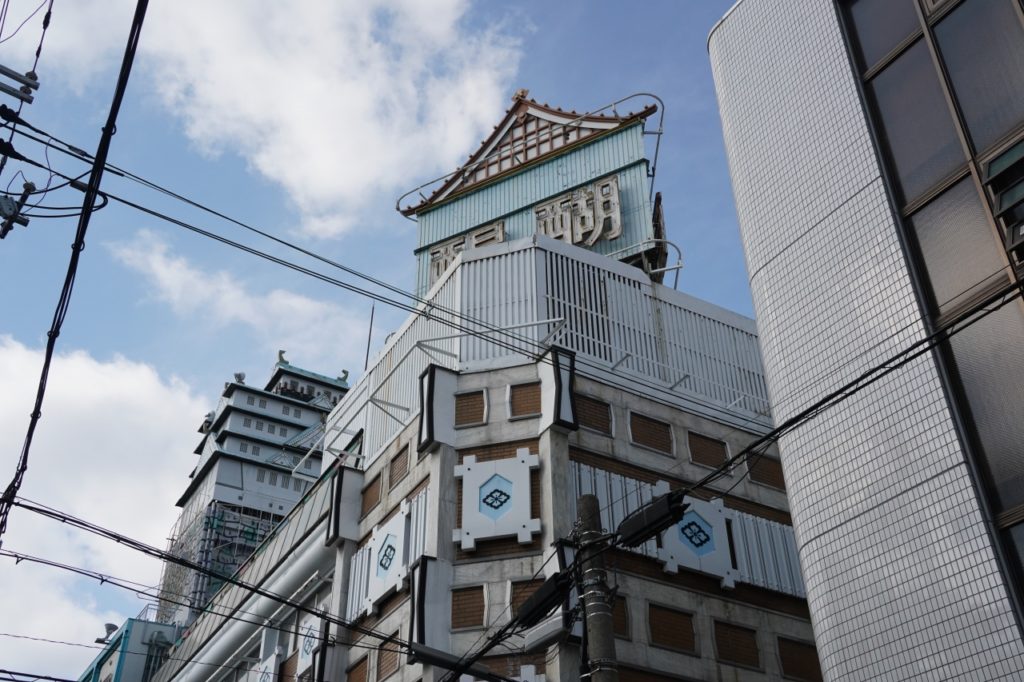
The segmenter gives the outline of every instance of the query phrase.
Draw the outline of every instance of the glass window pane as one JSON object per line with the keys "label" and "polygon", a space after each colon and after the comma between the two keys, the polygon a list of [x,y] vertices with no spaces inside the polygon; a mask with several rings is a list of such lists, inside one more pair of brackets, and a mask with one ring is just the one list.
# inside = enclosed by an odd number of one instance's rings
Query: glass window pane
{"label": "glass window pane", "polygon": [[872,66],[920,28],[913,4],[914,0],[855,0],[849,4],[849,15],[853,25],[862,68],[866,69]]}
{"label": "glass window pane", "polygon": [[883,145],[887,148],[896,178],[897,187],[906,204],[918,197],[965,162],[965,158],[954,129],[953,122],[941,90],[936,70],[923,40],[919,40],[869,82],[868,89],[873,95],[879,111]]}
{"label": "glass window pane", "polygon": [[1024,459],[1021,455],[1021,445],[1024,441],[1024,421],[1021,417],[1021,387],[1024,383],[1024,307],[1020,301],[1014,301],[953,336],[950,341],[956,364],[982,448],[982,459],[992,479],[994,490],[993,506],[998,513],[1024,503]]}
{"label": "glass window pane", "polygon": [[936,26],[935,35],[953,87],[976,151],[981,152],[1024,121],[1024,38],[1024,29],[1010,0],[971,0],[960,5]]}
{"label": "glass window pane", "polygon": [[1001,274],[1006,264],[1001,252],[1001,245],[986,220],[986,214],[971,179],[967,178],[959,182],[912,216],[910,222],[916,235],[934,296],[934,301],[940,312],[968,300],[971,296],[984,290],[986,284],[999,280],[1008,282],[1007,274]]}

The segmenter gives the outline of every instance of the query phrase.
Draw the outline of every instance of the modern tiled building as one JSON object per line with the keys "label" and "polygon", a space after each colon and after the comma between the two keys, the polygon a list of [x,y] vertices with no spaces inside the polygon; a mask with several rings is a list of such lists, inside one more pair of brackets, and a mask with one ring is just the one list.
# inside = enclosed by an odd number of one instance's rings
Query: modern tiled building
{"label": "modern tiled building", "polygon": [[[534,102],[520,92],[506,116],[467,164],[405,211],[420,223],[419,280],[424,303],[396,332],[329,416],[322,446],[326,466],[318,481],[237,573],[239,580],[290,600],[286,605],[236,584],[223,588],[172,651],[156,682],[208,680],[212,668],[227,681],[279,676],[286,680],[442,680],[449,671],[409,652],[411,644],[458,656],[476,651],[546,579],[573,559],[563,541],[573,536],[579,495],[595,494],[602,508],[602,524],[609,529],[657,494],[698,481],[772,426],[753,321],[662,285],[664,227],[658,200],[652,192],[644,134],[656,105],[622,116],[610,109],[582,116]],[[778,454],[770,449],[765,457],[741,466],[693,496],[686,515],[660,537],[631,550],[609,550],[619,680],[820,680]],[[521,680],[579,680],[581,659],[580,624],[571,605],[491,650],[482,662],[496,676]],[[302,609],[327,610],[326,620]]]}
{"label": "modern tiled building", "polygon": [[774,417],[779,422],[912,345],[948,328],[956,334],[783,438],[780,447],[817,643],[826,679],[1020,679],[1024,674],[1024,643],[1021,631],[1021,562],[1024,555],[1024,422],[1019,404],[1024,378],[1024,312],[1016,285],[1024,252],[1024,14],[1020,0],[740,0],[710,33],[709,47]]}

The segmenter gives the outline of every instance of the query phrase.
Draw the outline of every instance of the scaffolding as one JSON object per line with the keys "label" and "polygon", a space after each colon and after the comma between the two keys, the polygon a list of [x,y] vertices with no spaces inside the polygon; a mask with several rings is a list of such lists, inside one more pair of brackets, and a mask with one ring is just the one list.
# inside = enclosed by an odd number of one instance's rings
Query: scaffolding
{"label": "scaffolding", "polygon": [[[168,552],[213,572],[229,576],[233,574],[284,517],[267,511],[210,500],[200,515],[187,508],[183,511],[168,543]],[[207,573],[165,561],[162,575],[157,621],[163,623],[189,624],[202,610],[225,582]]]}

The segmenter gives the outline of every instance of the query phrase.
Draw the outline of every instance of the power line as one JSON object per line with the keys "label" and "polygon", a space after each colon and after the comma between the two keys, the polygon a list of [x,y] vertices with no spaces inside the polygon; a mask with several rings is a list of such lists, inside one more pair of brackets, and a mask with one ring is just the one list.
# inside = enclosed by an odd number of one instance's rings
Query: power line
{"label": "power line", "polygon": [[[109,575],[88,569],[18,552],[2,549],[0,555],[14,559],[16,563],[27,562],[55,568],[97,580],[103,585],[111,585],[138,594],[146,594],[135,587],[143,584]],[[217,612],[212,601],[203,611],[231,620],[261,627],[266,627],[266,619],[238,608],[235,613],[240,612],[260,620],[249,620],[233,613],[223,611]],[[298,636],[311,636],[301,630],[297,622],[295,631],[278,627],[274,629]],[[314,633],[313,638],[323,643],[336,644],[334,637],[323,637]],[[365,645],[352,643],[345,646],[368,649],[378,649],[381,645]],[[190,602],[160,598],[174,605],[191,607]],[[160,590],[155,586],[143,586],[151,590]],[[176,593],[170,593],[187,599],[187,596]],[[147,598],[153,596],[146,593]]]}
{"label": "power line", "polygon": [[[27,673],[8,670],[4,669],[0,669],[0,675],[6,675],[11,682],[34,682],[41,680],[52,682],[79,682],[76,680],[70,680],[65,678],[55,677],[47,675],[34,673]],[[26,678],[24,681],[17,678]]]}
{"label": "power line", "polygon": [[26,510],[50,518],[113,541],[152,557],[182,566],[216,578],[244,590],[250,594],[261,596],[312,616],[321,618],[344,629],[396,644],[408,649],[408,642],[347,620],[336,617],[325,611],[307,606],[288,598],[244,581],[232,575],[223,574],[191,561],[116,532],[47,506],[18,497],[14,500],[13,505]]}
{"label": "power line", "polygon": [[[108,170],[243,228],[305,255],[406,298],[433,311],[449,315],[465,323],[479,326],[480,330],[471,330],[463,324],[456,324],[426,314],[414,307],[352,285],[341,287],[353,292],[380,301],[404,311],[434,319],[456,330],[482,339],[516,353],[522,353],[535,357],[547,351],[547,347],[530,338],[453,309],[442,306],[339,262],[324,257],[312,251],[234,218],[112,164],[107,164]],[[288,267],[293,265],[283,259],[267,258],[266,254],[150,208],[108,193],[111,199],[157,218],[228,245]],[[42,135],[46,135],[50,140],[44,140],[19,130],[20,135],[79,160],[91,158],[86,152],[37,128],[31,128]],[[757,430],[765,428],[763,423],[727,408],[717,405],[694,395],[686,395],[685,399],[717,413],[740,419],[755,426]],[[681,395],[672,390],[631,376],[631,382],[677,400]],[[579,357],[576,364],[600,371],[609,371],[601,364]],[[524,344],[526,348],[515,346],[489,337],[486,333],[496,333],[505,339]],[[303,273],[336,285],[340,280],[328,280],[304,267]],[[600,375],[588,374],[578,370],[581,375],[600,381]],[[51,140],[56,140],[67,149],[52,145]]]}
{"label": "power line", "polygon": [[[33,436],[40,417],[50,366],[56,345],[70,302],[81,252],[85,245],[85,238],[103,174],[111,140],[116,131],[116,123],[119,111],[127,86],[149,0],[138,0],[107,120],[95,155],[64,283],[49,332],[33,410],[15,473],[0,499],[0,547],[14,499],[20,489],[28,464]],[[44,36],[50,14],[48,10],[44,24]],[[38,63],[39,49],[35,57]]]}

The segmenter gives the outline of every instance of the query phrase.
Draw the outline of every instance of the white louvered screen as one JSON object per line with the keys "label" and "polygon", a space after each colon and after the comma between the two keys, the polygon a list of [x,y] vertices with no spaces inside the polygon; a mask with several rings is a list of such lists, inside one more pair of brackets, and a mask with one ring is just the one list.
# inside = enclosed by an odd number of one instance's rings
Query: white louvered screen
{"label": "white louvered screen", "polygon": [[371,560],[371,548],[367,546],[356,551],[351,560],[350,567],[349,586],[346,610],[346,616],[348,620],[355,620],[364,612],[366,599],[368,595],[368,583]]}

